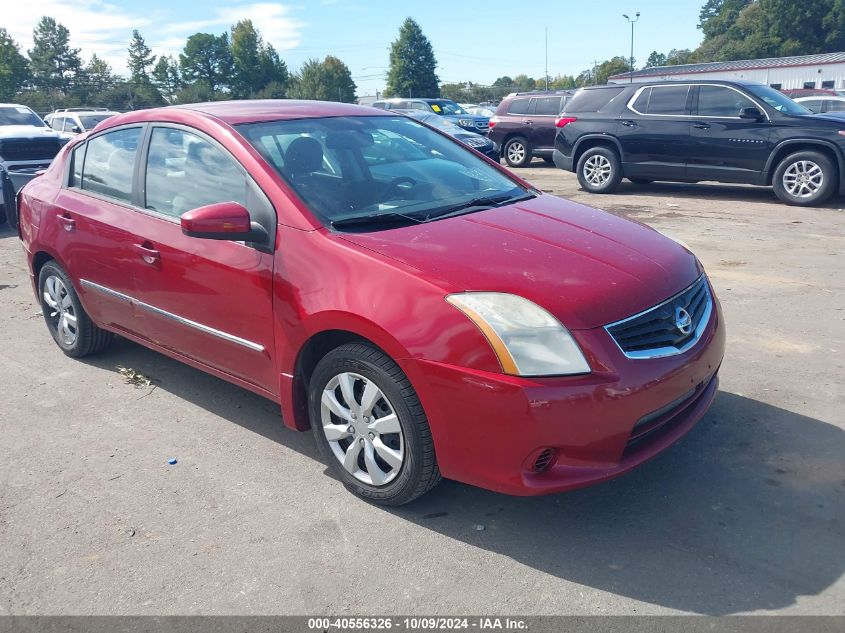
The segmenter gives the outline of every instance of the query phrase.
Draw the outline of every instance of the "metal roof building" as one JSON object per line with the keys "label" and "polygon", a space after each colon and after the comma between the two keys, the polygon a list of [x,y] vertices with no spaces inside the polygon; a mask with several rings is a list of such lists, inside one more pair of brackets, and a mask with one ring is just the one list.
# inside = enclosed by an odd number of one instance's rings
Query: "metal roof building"
{"label": "metal roof building", "polygon": [[608,83],[641,82],[659,80],[680,80],[687,81],[699,79],[746,80],[769,85],[777,89],[795,89],[808,88],[845,90],[845,52],[835,52],[822,54],[799,56],[691,64],[645,68],[634,72],[615,75],[608,78]]}

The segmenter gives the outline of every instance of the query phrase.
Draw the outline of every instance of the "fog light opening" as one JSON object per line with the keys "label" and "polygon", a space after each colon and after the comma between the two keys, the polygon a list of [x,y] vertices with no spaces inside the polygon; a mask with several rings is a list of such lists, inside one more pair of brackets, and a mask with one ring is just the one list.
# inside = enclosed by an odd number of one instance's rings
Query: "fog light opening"
{"label": "fog light opening", "polygon": [[533,472],[540,473],[549,469],[555,462],[557,455],[555,449],[551,448],[546,448],[539,452],[531,467]]}

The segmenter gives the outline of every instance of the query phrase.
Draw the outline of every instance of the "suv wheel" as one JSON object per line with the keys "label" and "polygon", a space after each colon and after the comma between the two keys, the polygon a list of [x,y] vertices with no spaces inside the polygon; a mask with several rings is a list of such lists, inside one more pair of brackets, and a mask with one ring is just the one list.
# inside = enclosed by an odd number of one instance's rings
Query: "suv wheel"
{"label": "suv wheel", "polygon": [[578,161],[577,170],[577,178],[582,188],[591,193],[609,193],[615,190],[620,183],[622,177],[620,160],[615,150],[605,147],[595,147],[584,152]]}
{"label": "suv wheel", "polygon": [[509,166],[519,168],[527,166],[531,162],[532,158],[531,152],[525,139],[521,137],[513,137],[506,142],[502,152],[506,162]]}
{"label": "suv wheel", "polygon": [[409,380],[395,362],[378,349],[364,343],[352,343],[341,346],[330,352],[318,363],[309,382],[309,418],[316,441],[325,459],[349,491],[369,501],[385,505],[398,506],[409,502],[432,489],[440,480],[431,434],[423,408]]}
{"label": "suv wheel", "polygon": [[108,346],[113,338],[113,334],[97,327],[84,310],[69,278],[63,269],[54,260],[44,264],[40,271],[38,284],[43,316],[47,326],[56,343],[66,355],[77,358],[100,352]]}
{"label": "suv wheel", "polygon": [[777,197],[789,205],[808,206],[821,203],[828,199],[834,192],[836,184],[836,170],[830,159],[820,152],[810,151],[800,151],[786,157],[780,162],[775,170],[773,178],[773,187]]}

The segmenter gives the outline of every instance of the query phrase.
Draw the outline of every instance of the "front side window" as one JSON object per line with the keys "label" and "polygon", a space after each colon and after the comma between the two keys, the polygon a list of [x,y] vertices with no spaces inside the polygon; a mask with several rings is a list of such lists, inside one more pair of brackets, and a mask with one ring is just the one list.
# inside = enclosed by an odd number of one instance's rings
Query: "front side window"
{"label": "front side window", "polygon": [[145,176],[145,208],[173,217],[179,217],[187,211],[210,204],[233,201],[247,207],[247,181],[245,175],[230,156],[208,141],[194,134],[177,129],[157,127],[153,129],[150,140]]}
{"label": "front side window", "polygon": [[698,108],[698,115],[716,117],[737,118],[743,108],[757,107],[750,99],[738,92],[723,86],[703,85],[699,87]]}
{"label": "front side window", "polygon": [[343,231],[358,225],[401,222],[410,223],[430,221],[446,215],[470,212],[533,196],[530,192],[463,146],[408,117],[378,116],[355,116],[292,120],[239,125],[238,129],[277,171],[320,220]]}
{"label": "front side window", "polygon": [[802,115],[810,114],[809,110],[794,101],[782,93],[767,86],[751,84],[745,87],[747,91],[756,97],[762,100],[769,106],[783,113],[789,114]]}
{"label": "front side window", "polygon": [[141,128],[129,128],[106,133],[88,141],[82,175],[81,185],[82,189],[128,202],[131,201],[132,183],[135,160],[141,135]]}
{"label": "front side window", "polygon": [[678,86],[652,86],[651,93],[648,104],[647,114],[658,115],[683,115],[687,113],[687,98],[689,90],[689,85],[682,85]]}
{"label": "front side window", "polygon": [[535,109],[534,114],[539,115],[546,115],[557,116],[561,110],[561,97],[542,97],[535,99]]}
{"label": "front side window", "polygon": [[51,119],[50,124],[51,128],[58,131],[62,131],[65,118],[63,117],[55,117]]}
{"label": "front side window", "polygon": [[809,110],[814,113],[818,113],[822,112],[822,101],[817,99],[800,101],[801,105]]}

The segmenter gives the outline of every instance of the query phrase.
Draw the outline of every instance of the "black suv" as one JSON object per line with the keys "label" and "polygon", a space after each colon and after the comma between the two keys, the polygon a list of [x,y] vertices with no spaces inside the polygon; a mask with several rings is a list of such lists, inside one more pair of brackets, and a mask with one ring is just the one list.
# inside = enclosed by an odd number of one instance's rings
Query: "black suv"
{"label": "black suv", "polygon": [[614,191],[624,176],[638,185],[656,180],[690,182],[713,181],[772,186],[778,198],[791,205],[819,204],[836,192],[845,193],[845,120],[832,115],[815,115],[774,89],[757,83],[728,81],[693,81],[611,85],[581,89],[566,106],[557,124],[559,129],[555,139],[554,162],[560,168],[576,172],[582,188],[595,194]]}

